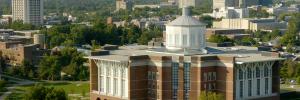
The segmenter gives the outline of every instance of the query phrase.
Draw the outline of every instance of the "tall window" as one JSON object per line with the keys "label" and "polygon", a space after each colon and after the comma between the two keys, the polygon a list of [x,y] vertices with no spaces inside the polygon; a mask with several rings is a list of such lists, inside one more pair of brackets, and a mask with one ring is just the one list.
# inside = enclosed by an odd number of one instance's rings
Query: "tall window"
{"label": "tall window", "polygon": [[121,96],[125,96],[125,81],[126,80],[122,79],[121,84]]}
{"label": "tall window", "polygon": [[177,63],[172,63],[172,83],[173,95],[173,99],[176,100],[177,100],[177,97],[178,93],[177,95],[178,85],[178,76],[179,64]]}
{"label": "tall window", "polygon": [[252,80],[248,80],[248,96],[252,96]]}
{"label": "tall window", "polygon": [[208,72],[208,81],[211,81],[211,72]]}
{"label": "tall window", "polygon": [[111,78],[107,77],[106,84],[106,92],[109,93],[110,93],[110,79]]}
{"label": "tall window", "polygon": [[239,69],[239,79],[242,80],[243,78],[243,73],[242,69]]}
{"label": "tall window", "polygon": [[203,81],[207,81],[207,73],[203,73]]}
{"label": "tall window", "polygon": [[260,76],[260,71],[259,67],[256,67],[256,78],[259,78]]}
{"label": "tall window", "polygon": [[264,70],[264,77],[268,77],[269,75],[269,71],[267,67],[265,67]]}
{"label": "tall window", "polygon": [[114,84],[113,88],[114,86],[113,94],[116,95],[117,93],[117,78],[114,78],[113,84]]}
{"label": "tall window", "polygon": [[260,95],[260,79],[257,79],[257,95]]}
{"label": "tall window", "polygon": [[243,81],[240,81],[240,92],[239,95],[241,99],[243,96]]}
{"label": "tall window", "polygon": [[185,47],[188,43],[188,39],[186,34],[181,36],[183,36],[183,45],[185,45]]}
{"label": "tall window", "polygon": [[247,70],[247,78],[250,79],[252,78],[252,73],[251,68],[248,67]]}
{"label": "tall window", "polygon": [[269,92],[269,79],[267,77],[265,80],[265,94],[268,94]]}
{"label": "tall window", "polygon": [[102,76],[100,76],[100,84],[99,82],[100,86],[100,91],[103,92],[104,92],[104,83],[105,85],[104,81],[104,77]]}
{"label": "tall window", "polygon": [[217,77],[216,72],[213,72],[213,80],[217,80]]}
{"label": "tall window", "polygon": [[190,86],[190,72],[191,64],[189,63],[184,63],[184,86],[185,96],[185,100],[189,100],[189,96]]}

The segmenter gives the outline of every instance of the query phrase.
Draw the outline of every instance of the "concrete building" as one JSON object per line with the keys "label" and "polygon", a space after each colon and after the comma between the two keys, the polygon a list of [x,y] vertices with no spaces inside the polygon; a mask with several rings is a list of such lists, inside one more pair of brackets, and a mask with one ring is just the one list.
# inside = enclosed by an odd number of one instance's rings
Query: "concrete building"
{"label": "concrete building", "polygon": [[200,6],[202,1],[203,0],[178,0],[178,2],[179,8],[188,7],[188,6],[195,7]]}
{"label": "concrete building", "polygon": [[229,7],[244,8],[255,5],[258,5],[258,0],[213,0],[213,9],[219,9]]}
{"label": "concrete building", "polygon": [[279,16],[280,14],[289,13],[296,13],[300,12],[300,6],[294,5],[293,5],[289,7],[281,6],[277,6],[268,8],[267,11],[268,13],[273,14],[276,16]]}
{"label": "concrete building", "polygon": [[42,57],[47,52],[46,50],[42,50],[38,49],[38,45],[30,44],[24,44],[23,42],[19,41],[1,41],[0,44],[0,56],[4,58],[7,61],[9,65],[20,65],[25,60],[30,62],[35,65],[38,65],[39,61]]}
{"label": "concrete building", "polygon": [[225,8],[217,9],[213,10],[213,13],[207,13],[204,15],[208,15],[215,18],[248,18],[249,16],[249,8],[240,8],[229,7]]}
{"label": "concrete building", "polygon": [[119,11],[120,9],[127,10],[131,10],[133,6],[133,2],[130,0],[116,0],[116,11]]}
{"label": "concrete building", "polygon": [[13,19],[14,21],[18,20],[22,20],[24,23],[28,23],[36,25],[43,25],[43,12],[44,8],[43,4],[43,0],[12,0],[12,11]]}
{"label": "concrete building", "polygon": [[278,22],[273,18],[266,18],[258,19],[244,18],[240,18],[238,19],[222,19],[221,21],[217,21],[213,22],[213,28],[219,28],[236,29],[244,29],[254,31],[260,30],[271,31],[275,29],[286,29],[287,27],[287,22]]}
{"label": "concrete building", "polygon": [[[242,100],[246,99],[263,100],[279,100],[279,87],[280,83],[279,70],[281,58],[280,59],[276,53],[259,52],[257,48],[247,47],[221,48],[206,47],[204,35],[205,30],[203,24],[187,15],[185,14],[166,26],[167,34],[166,42],[166,47],[154,48],[150,49],[146,46],[131,45],[120,47],[119,49],[110,51],[110,54],[98,55],[89,56],[90,68],[90,100],[97,100],[161,100],[197,100],[203,91],[211,91],[223,94],[226,100]],[[200,42],[198,47],[189,42]],[[173,39],[179,39],[175,41],[175,43]]]}

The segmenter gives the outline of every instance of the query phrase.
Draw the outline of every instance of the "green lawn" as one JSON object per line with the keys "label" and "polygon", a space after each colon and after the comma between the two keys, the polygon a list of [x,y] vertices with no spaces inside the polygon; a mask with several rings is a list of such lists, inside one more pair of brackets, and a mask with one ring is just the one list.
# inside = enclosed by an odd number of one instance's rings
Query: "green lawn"
{"label": "green lawn", "polygon": [[[69,99],[78,99],[79,97],[83,97],[80,99],[88,99],[89,95],[89,83],[87,82],[71,82],[56,83],[50,82],[43,82],[45,83],[40,83],[47,87],[53,87],[58,89],[62,89],[66,91],[67,94],[69,94]],[[34,85],[31,85],[27,86],[20,86],[15,89],[15,91],[5,100],[18,100],[22,99],[22,95],[25,92]]]}

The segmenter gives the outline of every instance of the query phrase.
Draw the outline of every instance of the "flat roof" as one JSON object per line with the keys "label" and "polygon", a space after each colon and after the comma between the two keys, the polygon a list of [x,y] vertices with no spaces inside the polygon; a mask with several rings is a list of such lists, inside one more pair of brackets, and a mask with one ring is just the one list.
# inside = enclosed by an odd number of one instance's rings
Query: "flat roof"
{"label": "flat roof", "polygon": [[200,56],[198,57],[205,56],[219,56],[232,57],[236,57],[236,63],[238,64],[256,62],[273,61],[284,60],[284,58],[275,57],[271,56],[262,56],[262,52],[258,51],[257,47],[236,46],[234,47],[207,47],[208,54],[205,54],[201,53],[203,52],[190,50],[186,52],[190,52],[188,54],[182,51],[167,51],[167,49],[162,48],[154,49],[150,49],[146,46],[136,45],[132,45],[128,46],[123,46],[119,47],[119,50],[112,50],[109,55],[97,56],[90,56],[85,58],[102,60],[113,61],[118,61],[122,62],[129,61],[129,57],[132,56],[150,55],[155,56]]}

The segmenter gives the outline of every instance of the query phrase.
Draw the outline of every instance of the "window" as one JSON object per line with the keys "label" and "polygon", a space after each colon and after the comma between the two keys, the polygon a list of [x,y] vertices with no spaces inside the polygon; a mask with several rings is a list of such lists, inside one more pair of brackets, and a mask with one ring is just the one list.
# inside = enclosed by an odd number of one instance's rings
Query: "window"
{"label": "window", "polygon": [[252,80],[248,80],[248,95],[249,97],[252,96]]}
{"label": "window", "polygon": [[151,71],[148,71],[147,75],[148,73],[148,80],[152,80]]}
{"label": "window", "polygon": [[269,92],[269,79],[267,77],[265,80],[265,94],[268,94]]}
{"label": "window", "polygon": [[239,79],[242,80],[243,78],[243,73],[242,69],[239,69]]}
{"label": "window", "polygon": [[207,81],[207,73],[203,73],[203,80],[206,81]]}
{"label": "window", "polygon": [[100,91],[103,92],[104,92],[104,77],[102,76],[100,76],[100,84],[99,82],[100,86]]}
{"label": "window", "polygon": [[252,78],[252,73],[251,68],[248,67],[247,70],[247,78],[250,79]]}
{"label": "window", "polygon": [[190,89],[190,70],[191,64],[189,63],[184,63],[184,86],[185,96],[185,100],[189,100],[189,93],[188,93]]}
{"label": "window", "polygon": [[106,84],[106,92],[109,93],[110,93],[110,79],[111,78],[107,77]]}
{"label": "window", "polygon": [[259,67],[256,67],[256,78],[259,78],[260,76],[260,71]]}
{"label": "window", "polygon": [[213,80],[217,80],[216,72],[213,72]]}
{"label": "window", "polygon": [[177,95],[178,85],[178,74],[179,64],[177,63],[172,63],[172,83],[173,95],[173,99],[176,100],[177,100],[177,97],[178,93]]}
{"label": "window", "polygon": [[121,96],[125,96],[125,81],[124,78],[121,82]]}
{"label": "window", "polygon": [[269,71],[267,67],[265,67],[264,70],[264,77],[268,77],[269,75]]}
{"label": "window", "polygon": [[107,74],[106,72],[107,76],[109,76],[111,75],[111,72],[110,67],[106,67]]}
{"label": "window", "polygon": [[241,99],[243,96],[243,81],[240,81],[240,90],[239,93],[240,91],[239,95]]}
{"label": "window", "polygon": [[114,71],[113,75],[114,77],[118,77],[117,68],[115,68]]}
{"label": "window", "polygon": [[257,79],[257,95],[260,95],[260,79]]}
{"label": "window", "polygon": [[208,72],[208,81],[212,80],[211,79],[211,72]]}
{"label": "window", "polygon": [[187,35],[185,33],[183,36],[183,43],[181,43],[185,46],[189,45],[188,44],[187,42],[188,40]]}
{"label": "window", "polygon": [[113,86],[114,88],[113,94],[116,95],[117,93],[117,78],[114,78],[113,84],[115,85]]}
{"label": "window", "polygon": [[216,84],[214,83],[213,82],[212,89],[216,89]]}

